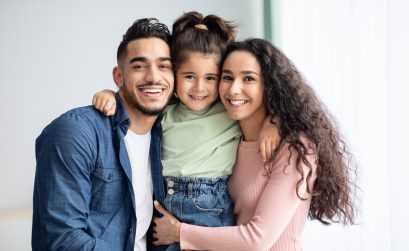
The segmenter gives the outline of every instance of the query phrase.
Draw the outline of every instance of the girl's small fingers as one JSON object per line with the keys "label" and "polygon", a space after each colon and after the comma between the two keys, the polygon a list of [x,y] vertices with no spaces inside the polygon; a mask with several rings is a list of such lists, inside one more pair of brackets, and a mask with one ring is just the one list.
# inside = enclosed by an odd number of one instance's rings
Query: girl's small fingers
{"label": "girl's small fingers", "polygon": [[115,114],[115,108],[113,108],[117,105],[114,103],[113,103],[109,106],[108,110],[107,115],[110,116]]}
{"label": "girl's small fingers", "polygon": [[94,93],[92,100],[92,105],[94,105],[95,107],[96,98]]}
{"label": "girl's small fingers", "polygon": [[264,160],[271,160],[272,156],[272,152],[271,148],[272,150],[271,144],[266,144],[265,154],[266,156],[265,155],[266,159]]}
{"label": "girl's small fingers", "polygon": [[260,151],[262,159],[265,163],[266,160],[266,154],[265,150],[266,152],[266,147],[264,142],[263,142],[261,143],[260,144]]}
{"label": "girl's small fingers", "polygon": [[94,107],[95,105],[95,108],[101,111],[102,109],[101,104],[101,100],[100,99],[96,99],[95,103]]}

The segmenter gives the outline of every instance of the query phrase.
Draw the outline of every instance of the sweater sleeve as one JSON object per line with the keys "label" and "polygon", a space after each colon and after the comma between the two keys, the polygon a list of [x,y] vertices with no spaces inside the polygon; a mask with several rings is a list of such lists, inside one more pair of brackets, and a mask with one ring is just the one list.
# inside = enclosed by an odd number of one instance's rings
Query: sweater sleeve
{"label": "sweater sleeve", "polygon": [[[278,153],[276,160],[272,163],[273,167],[272,172],[258,202],[252,219],[248,222],[241,225],[229,227],[214,227],[216,228],[196,226],[183,223],[181,226],[181,248],[191,250],[267,250],[271,248],[283,232],[295,213],[298,206],[304,201],[299,199],[296,193],[296,186],[301,176],[295,168],[297,155],[295,151],[288,149],[288,145],[284,145]],[[303,163],[304,177],[304,181],[300,187],[299,192],[299,196],[306,197],[306,177],[309,169]],[[314,155],[310,155],[308,159],[312,166],[314,173],[316,169]],[[309,182],[313,182],[312,178]]]}

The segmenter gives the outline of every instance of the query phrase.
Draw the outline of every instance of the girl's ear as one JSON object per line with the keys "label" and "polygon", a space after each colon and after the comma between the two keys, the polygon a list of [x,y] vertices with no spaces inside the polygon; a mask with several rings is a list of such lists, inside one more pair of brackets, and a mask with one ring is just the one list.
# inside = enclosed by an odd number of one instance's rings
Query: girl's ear
{"label": "girl's ear", "polygon": [[114,67],[112,72],[114,81],[115,82],[117,87],[120,88],[122,87],[123,81],[122,72],[120,68],[118,67],[120,66],[115,66],[117,67]]}

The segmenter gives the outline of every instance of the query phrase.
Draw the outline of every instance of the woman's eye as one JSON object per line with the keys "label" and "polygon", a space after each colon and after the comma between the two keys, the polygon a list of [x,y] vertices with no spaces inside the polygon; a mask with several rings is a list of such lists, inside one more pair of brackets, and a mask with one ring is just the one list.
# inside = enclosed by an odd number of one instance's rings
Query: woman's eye
{"label": "woman's eye", "polygon": [[246,76],[246,78],[245,76],[243,80],[246,82],[253,81],[256,80],[254,78],[250,76]]}
{"label": "woman's eye", "polygon": [[231,81],[234,79],[230,76],[226,75],[222,77],[223,80],[227,81]]}
{"label": "woman's eye", "polygon": [[186,76],[183,78],[187,79],[191,79],[189,80],[195,79],[195,76],[193,75],[184,75]]}

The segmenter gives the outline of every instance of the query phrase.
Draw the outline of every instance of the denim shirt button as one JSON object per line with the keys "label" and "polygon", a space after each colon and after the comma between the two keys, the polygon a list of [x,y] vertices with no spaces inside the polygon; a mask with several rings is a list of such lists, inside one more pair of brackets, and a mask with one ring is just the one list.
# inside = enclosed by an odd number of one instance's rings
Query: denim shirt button
{"label": "denim shirt button", "polygon": [[169,189],[168,192],[169,195],[173,195],[175,193],[174,189]]}
{"label": "denim shirt button", "polygon": [[173,187],[174,185],[174,181],[168,181],[168,185],[167,183],[168,187]]}

